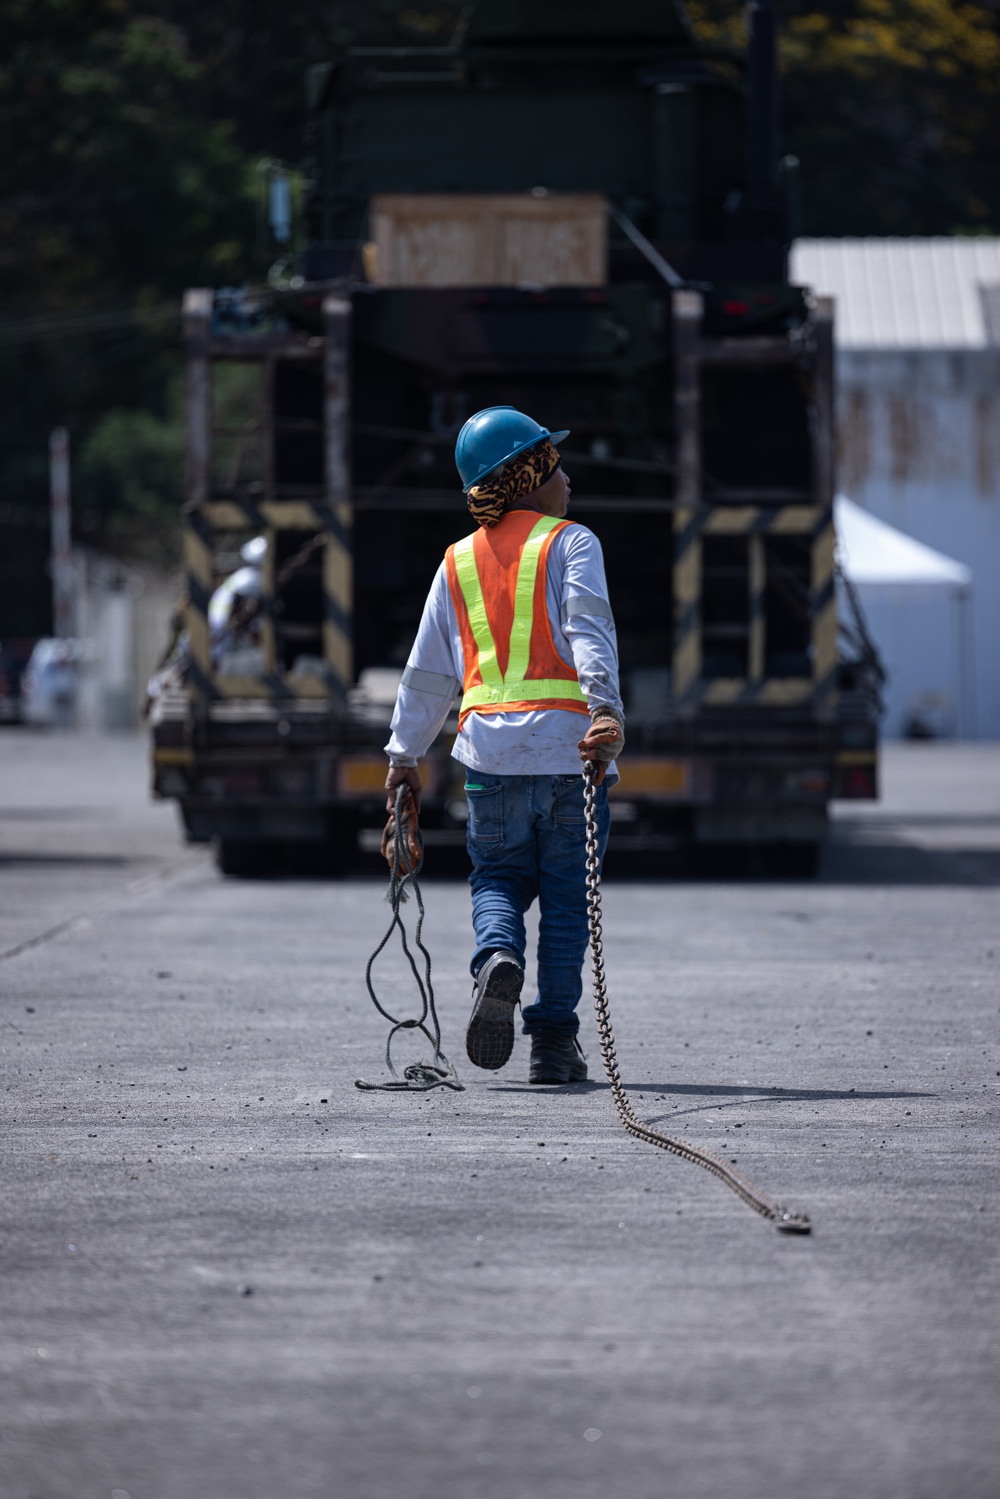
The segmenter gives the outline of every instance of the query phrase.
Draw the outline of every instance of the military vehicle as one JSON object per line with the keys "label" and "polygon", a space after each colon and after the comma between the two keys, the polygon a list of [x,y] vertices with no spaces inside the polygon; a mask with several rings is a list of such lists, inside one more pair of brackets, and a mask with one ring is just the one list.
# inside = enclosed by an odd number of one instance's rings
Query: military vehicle
{"label": "military vehicle", "polygon": [[[153,718],[155,790],[178,800],[191,837],[215,839],[224,872],[265,870],[281,844],[321,844],[343,862],[378,842],[389,713],[429,583],[447,545],[470,530],[453,463],[454,437],[466,417],[486,406],[509,403],[570,434],[562,451],[573,482],[572,512],[601,538],[619,636],[628,743],[614,797],[614,849],[755,848],[804,873],[815,866],[831,798],[875,796],[879,666],[863,629],[839,627],[835,592],[833,306],[787,281],[796,164],[780,158],[773,8],[769,0],[749,5],[747,54],[716,53],[696,42],[680,5],[660,0],[480,0],[451,46],[350,47],[308,75],[308,242],[297,263],[253,295],[192,290],[186,297],[188,452],[184,519],[188,585],[184,682],[158,699]],[[239,547],[258,534],[267,540],[253,647],[220,664],[207,619],[211,593],[239,564]],[[448,756],[455,718],[426,758],[423,825],[429,847],[462,843],[465,815],[461,770]]]}

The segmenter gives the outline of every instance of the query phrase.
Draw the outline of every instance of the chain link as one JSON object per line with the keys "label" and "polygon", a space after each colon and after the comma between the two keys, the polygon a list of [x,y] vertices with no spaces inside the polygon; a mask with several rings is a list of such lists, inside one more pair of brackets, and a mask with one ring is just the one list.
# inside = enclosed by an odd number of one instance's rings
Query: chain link
{"label": "chain link", "polygon": [[807,1215],[793,1213],[755,1189],[743,1176],[714,1154],[683,1139],[662,1133],[645,1124],[636,1116],[620,1076],[615,1047],[605,976],[602,927],[602,908],[596,808],[595,762],[587,762],[584,767],[584,786],[587,842],[586,851],[588,920],[592,958],[594,1004],[601,1054],[617,1112],[626,1131],[634,1137],[703,1167],[724,1182],[752,1209],[771,1222],[783,1233],[808,1234],[812,1228]]}

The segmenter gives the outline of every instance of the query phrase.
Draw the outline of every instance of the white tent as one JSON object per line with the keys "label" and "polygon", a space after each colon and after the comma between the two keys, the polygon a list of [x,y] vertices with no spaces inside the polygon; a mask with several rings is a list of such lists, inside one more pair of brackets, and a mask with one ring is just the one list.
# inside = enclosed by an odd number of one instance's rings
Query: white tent
{"label": "white tent", "polygon": [[944,589],[956,594],[963,594],[970,588],[972,581],[971,568],[916,540],[861,508],[842,493],[835,499],[835,525],[843,570],[851,583],[868,588],[940,591]]}
{"label": "white tent", "polygon": [[[868,512],[842,494],[835,499],[835,522],[839,561],[847,581],[858,589],[868,611],[874,605],[873,629],[884,655],[886,630],[897,643],[906,635],[904,603],[950,598],[957,604],[955,655],[957,669],[958,705],[955,728],[971,736],[975,731],[975,709],[971,685],[975,681],[970,607],[973,572],[968,566],[920,542]],[[896,717],[891,699],[894,695],[890,681],[889,719]],[[895,677],[890,655],[890,679]]]}

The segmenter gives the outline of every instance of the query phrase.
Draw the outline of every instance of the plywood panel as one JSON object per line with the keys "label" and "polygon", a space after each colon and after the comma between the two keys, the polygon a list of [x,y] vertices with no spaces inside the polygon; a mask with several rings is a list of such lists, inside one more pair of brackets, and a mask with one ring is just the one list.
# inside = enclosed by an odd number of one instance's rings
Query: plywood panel
{"label": "plywood panel", "polygon": [[371,222],[375,253],[368,262],[377,284],[390,286],[599,285],[606,281],[607,219],[604,198],[597,194],[509,195],[378,195],[371,201]]}

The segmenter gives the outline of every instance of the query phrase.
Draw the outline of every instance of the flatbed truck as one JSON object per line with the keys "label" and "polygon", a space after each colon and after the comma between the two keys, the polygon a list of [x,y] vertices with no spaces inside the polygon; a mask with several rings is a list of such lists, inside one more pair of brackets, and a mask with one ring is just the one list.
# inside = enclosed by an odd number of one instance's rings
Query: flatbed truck
{"label": "flatbed truck", "polygon": [[[310,237],[296,277],[237,297],[199,288],[186,293],[187,457],[183,526],[187,582],[185,670],[152,713],[154,790],[178,801],[189,837],[214,840],[223,872],[251,874],[271,868],[280,846],[324,851],[333,864],[350,865],[378,845],[389,716],[429,583],[447,545],[470,530],[451,455],[458,427],[478,408],[510,403],[571,434],[562,450],[573,484],[572,514],[601,538],[619,639],[628,742],[613,795],[613,855],[750,850],[791,873],[815,869],[832,798],[876,796],[880,666],[865,633],[837,612],[833,304],[787,282],[787,191],[775,156],[775,83],[769,6],[759,4],[743,87],[695,43],[671,6],[622,3],[612,37],[600,7],[563,8],[573,35],[552,41],[541,3],[514,37],[502,10],[483,1],[454,49],[352,49],[309,79],[314,160]],[[257,662],[243,675],[221,672],[212,654],[207,605],[249,537],[266,536]],[[424,831],[429,848],[463,845],[466,812],[461,770],[448,754],[458,721],[454,714],[424,763]],[[533,152],[543,185],[515,192]]]}

